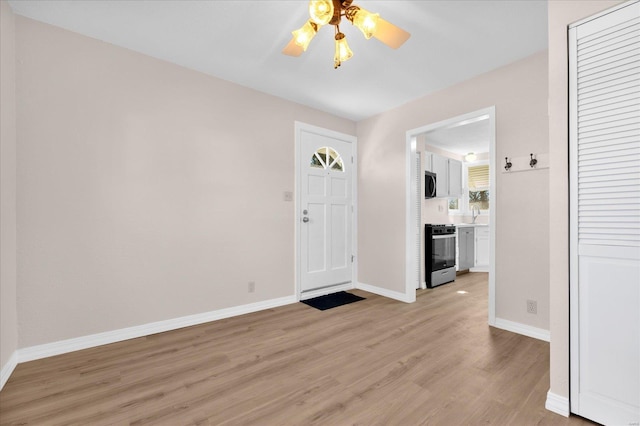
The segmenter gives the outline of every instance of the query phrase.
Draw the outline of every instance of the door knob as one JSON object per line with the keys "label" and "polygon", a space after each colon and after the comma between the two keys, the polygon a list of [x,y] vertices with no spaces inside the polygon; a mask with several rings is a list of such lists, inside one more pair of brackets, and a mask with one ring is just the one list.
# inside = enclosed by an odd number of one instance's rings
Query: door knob
{"label": "door knob", "polygon": [[307,217],[303,217],[302,221],[305,223],[309,222],[309,218]]}

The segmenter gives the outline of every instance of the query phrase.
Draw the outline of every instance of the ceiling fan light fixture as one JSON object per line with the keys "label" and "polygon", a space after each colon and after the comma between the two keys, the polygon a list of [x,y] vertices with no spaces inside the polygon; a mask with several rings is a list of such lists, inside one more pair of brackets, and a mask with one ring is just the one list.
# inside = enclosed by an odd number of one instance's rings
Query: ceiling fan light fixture
{"label": "ceiling fan light fixture", "polygon": [[354,26],[356,26],[363,34],[366,39],[370,39],[376,33],[379,14],[370,12],[357,6],[353,6],[348,9],[357,9],[352,14],[347,11],[347,18],[351,20]]}
{"label": "ceiling fan light fixture", "polygon": [[335,49],[334,64],[334,68],[338,68],[342,62],[346,61],[352,57],[353,53],[349,47],[346,38],[344,34],[338,31],[335,36]]}
{"label": "ceiling fan light fixture", "polygon": [[349,47],[344,35],[340,31],[339,26],[343,17],[344,17],[360,30],[366,39],[373,37],[392,48],[397,49],[410,37],[410,33],[392,24],[380,17],[379,13],[373,13],[352,4],[354,0],[310,0],[308,4],[309,19],[301,28],[293,32],[293,37],[282,51],[283,54],[296,57],[306,51],[311,41],[320,28],[325,25],[332,25],[335,29],[335,45],[334,68],[338,68],[342,63],[352,57],[353,53]]}
{"label": "ceiling fan light fixture", "polygon": [[311,0],[309,3],[309,14],[312,21],[318,25],[327,25],[332,18],[334,14],[334,6],[332,0]]}
{"label": "ceiling fan light fixture", "polygon": [[317,33],[318,26],[313,22],[309,20],[299,29],[292,32],[294,39],[295,44],[301,47],[305,51],[306,51],[311,41]]}

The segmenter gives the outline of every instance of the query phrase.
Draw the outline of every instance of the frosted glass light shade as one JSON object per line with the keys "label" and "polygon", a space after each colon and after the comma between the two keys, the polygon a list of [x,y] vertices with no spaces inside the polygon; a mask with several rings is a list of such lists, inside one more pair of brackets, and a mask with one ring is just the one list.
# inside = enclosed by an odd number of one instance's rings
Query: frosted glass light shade
{"label": "frosted glass light shade", "polygon": [[312,21],[307,21],[301,28],[297,30],[292,32],[294,39],[295,44],[301,47],[305,52],[308,47],[310,42],[317,33],[317,27]]}
{"label": "frosted glass light shade", "polygon": [[338,33],[335,37],[336,44],[335,48],[334,65],[334,69],[341,65],[341,63],[349,59],[353,56],[353,53],[349,47],[347,43],[346,38],[343,33]]}
{"label": "frosted glass light shade", "polygon": [[311,0],[309,3],[309,14],[312,21],[318,25],[326,25],[332,19],[334,12],[334,8],[332,0]]}
{"label": "frosted glass light shade", "polygon": [[475,153],[471,152],[472,153],[469,153],[464,157],[467,162],[472,162],[476,161],[477,157]]}
{"label": "frosted glass light shade", "polygon": [[376,32],[379,15],[378,13],[371,13],[361,8],[354,14],[353,23],[363,34],[366,39],[370,39]]}

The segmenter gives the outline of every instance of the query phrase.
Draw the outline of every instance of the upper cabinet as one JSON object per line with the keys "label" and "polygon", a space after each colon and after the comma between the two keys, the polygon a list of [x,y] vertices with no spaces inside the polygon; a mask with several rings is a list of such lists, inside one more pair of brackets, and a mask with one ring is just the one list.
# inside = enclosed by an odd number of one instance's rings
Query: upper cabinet
{"label": "upper cabinet", "polygon": [[449,197],[454,198],[460,198],[463,193],[462,163],[463,162],[457,160],[449,159],[448,162],[448,179]]}
{"label": "upper cabinet", "polygon": [[462,162],[437,154],[427,152],[424,157],[425,159],[425,170],[430,171],[436,174],[436,197],[441,198],[457,198],[461,197],[463,192],[462,183]]}
{"label": "upper cabinet", "polygon": [[443,197],[447,197],[449,192],[448,180],[448,158],[433,153],[432,160],[432,170],[436,175],[436,196],[439,198]]}

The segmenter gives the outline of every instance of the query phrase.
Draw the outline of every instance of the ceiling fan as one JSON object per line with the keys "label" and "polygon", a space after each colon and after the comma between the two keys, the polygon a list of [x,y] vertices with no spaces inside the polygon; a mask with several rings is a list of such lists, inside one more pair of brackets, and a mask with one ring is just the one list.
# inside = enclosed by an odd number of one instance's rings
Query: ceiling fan
{"label": "ceiling fan", "polygon": [[371,13],[360,7],[352,4],[353,0],[310,0],[309,5],[309,11],[310,19],[299,29],[293,32],[293,37],[281,53],[297,57],[307,50],[308,45],[322,25],[330,24],[335,27],[335,45],[334,68],[338,68],[343,62],[351,58],[353,54],[347,43],[345,35],[340,30],[339,25],[343,16],[361,31],[366,39],[374,37],[390,47],[396,49],[402,45],[410,36],[408,32],[379,17],[379,13]]}

